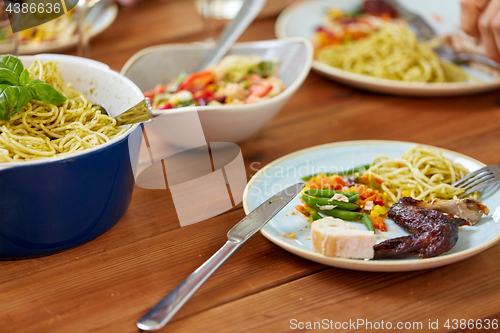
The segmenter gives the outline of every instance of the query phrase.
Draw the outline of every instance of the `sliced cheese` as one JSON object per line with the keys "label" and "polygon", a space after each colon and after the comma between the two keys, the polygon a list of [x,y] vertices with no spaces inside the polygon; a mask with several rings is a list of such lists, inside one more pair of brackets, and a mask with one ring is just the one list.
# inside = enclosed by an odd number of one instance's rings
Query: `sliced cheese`
{"label": "sliced cheese", "polygon": [[350,224],[339,219],[335,219],[331,217],[326,217],[312,223],[311,232],[312,249],[316,252],[320,253],[326,256],[335,257],[366,259],[373,258],[374,252],[373,246],[376,244],[377,238],[373,232],[366,230],[360,230]]}

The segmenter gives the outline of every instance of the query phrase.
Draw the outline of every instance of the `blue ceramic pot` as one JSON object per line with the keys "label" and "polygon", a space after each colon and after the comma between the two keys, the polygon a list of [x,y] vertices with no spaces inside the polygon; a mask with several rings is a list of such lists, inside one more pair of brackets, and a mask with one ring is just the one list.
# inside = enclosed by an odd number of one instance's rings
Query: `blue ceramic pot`
{"label": "blue ceramic pot", "polygon": [[[138,127],[134,126],[129,131],[105,144],[64,157],[60,157],[21,162],[0,163],[0,259],[17,259],[45,255],[64,250],[84,243],[101,235],[112,227],[122,218],[130,203],[134,182],[129,149],[129,137],[138,142],[132,145],[140,144],[140,135],[131,135]],[[113,71],[106,65],[92,60],[70,56],[47,54],[20,58],[26,68],[36,60],[47,61],[56,61],[63,80],[85,95],[93,103],[104,105],[108,109],[126,110],[144,99],[142,92],[132,81]],[[131,160],[138,159],[134,155]]]}
{"label": "blue ceramic pot", "polygon": [[102,149],[89,150],[86,154],[42,164],[15,167],[0,171],[0,259],[12,259],[39,256],[61,251],[84,243],[101,235],[112,227],[122,218],[130,203],[134,182],[134,177],[131,167],[128,140],[128,136]]}

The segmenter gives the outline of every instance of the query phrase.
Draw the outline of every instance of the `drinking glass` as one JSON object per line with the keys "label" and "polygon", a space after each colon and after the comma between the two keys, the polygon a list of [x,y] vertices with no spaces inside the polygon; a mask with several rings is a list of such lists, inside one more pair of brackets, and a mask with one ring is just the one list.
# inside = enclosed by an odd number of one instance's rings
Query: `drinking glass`
{"label": "drinking glass", "polygon": [[90,57],[90,45],[89,40],[90,38],[88,29],[86,27],[86,18],[89,8],[87,0],[79,0],[76,6],[76,12],[78,24],[78,32],[77,51],[77,55],[83,57]]}
{"label": "drinking glass", "polygon": [[215,40],[215,29],[214,25],[216,20],[229,20],[235,17],[238,13],[243,4],[244,0],[195,0],[195,4],[198,11],[203,18],[203,22],[204,28],[208,35],[209,40]]}

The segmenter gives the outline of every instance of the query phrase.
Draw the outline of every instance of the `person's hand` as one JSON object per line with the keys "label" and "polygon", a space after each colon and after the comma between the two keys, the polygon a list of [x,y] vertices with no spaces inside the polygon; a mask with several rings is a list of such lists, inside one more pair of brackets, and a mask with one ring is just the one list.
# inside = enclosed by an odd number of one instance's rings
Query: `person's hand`
{"label": "person's hand", "polygon": [[500,63],[500,0],[461,0],[461,28],[469,35],[479,38],[484,46],[488,57]]}

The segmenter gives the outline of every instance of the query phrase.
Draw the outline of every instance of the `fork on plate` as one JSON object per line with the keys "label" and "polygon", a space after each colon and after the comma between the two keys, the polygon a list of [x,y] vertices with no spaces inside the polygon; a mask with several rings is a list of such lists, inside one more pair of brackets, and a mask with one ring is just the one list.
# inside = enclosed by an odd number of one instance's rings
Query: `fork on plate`
{"label": "fork on plate", "polygon": [[[437,34],[430,24],[420,15],[407,9],[397,0],[379,0],[387,3],[392,6],[407,23],[416,30],[417,37],[424,40],[430,40],[435,38]],[[442,59],[458,64],[473,61],[487,65],[500,70],[500,64],[484,56],[466,52],[456,52],[450,47],[441,43],[438,47],[434,49],[437,55]]]}
{"label": "fork on plate", "polygon": [[468,195],[479,190],[496,183],[500,183],[500,164],[492,164],[494,165],[489,165],[469,174],[458,181],[452,184],[452,186],[463,189],[466,191],[459,196],[462,197]]}

